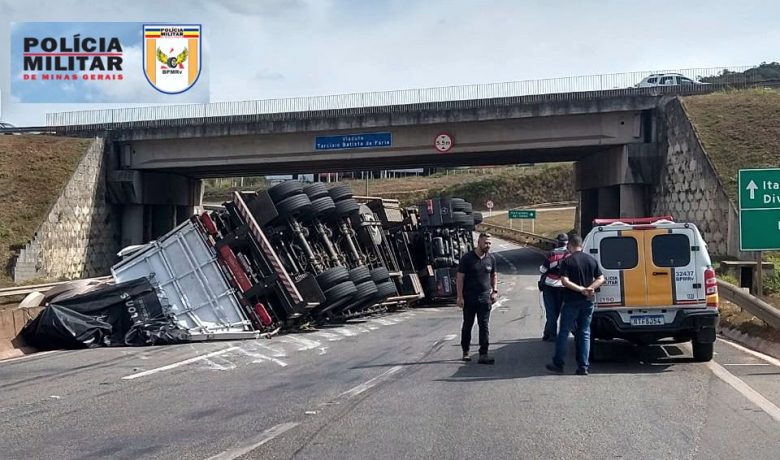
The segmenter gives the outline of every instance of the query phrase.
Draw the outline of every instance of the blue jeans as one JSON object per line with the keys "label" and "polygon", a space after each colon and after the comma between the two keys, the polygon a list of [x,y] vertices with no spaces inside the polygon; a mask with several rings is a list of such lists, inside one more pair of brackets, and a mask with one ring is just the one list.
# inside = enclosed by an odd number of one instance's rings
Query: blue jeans
{"label": "blue jeans", "polygon": [[542,292],[546,318],[543,334],[544,337],[554,338],[557,334],[558,321],[562,307],[564,288],[553,287],[549,286],[544,286]]}
{"label": "blue jeans", "polygon": [[584,300],[580,301],[564,301],[561,312],[560,319],[560,328],[556,342],[555,353],[553,359],[553,363],[558,366],[564,367],[564,359],[567,353],[568,333],[574,324],[576,324],[575,336],[576,352],[576,359],[579,368],[588,370],[589,364],[590,340],[590,329],[592,316],[594,309],[594,303],[590,300]]}

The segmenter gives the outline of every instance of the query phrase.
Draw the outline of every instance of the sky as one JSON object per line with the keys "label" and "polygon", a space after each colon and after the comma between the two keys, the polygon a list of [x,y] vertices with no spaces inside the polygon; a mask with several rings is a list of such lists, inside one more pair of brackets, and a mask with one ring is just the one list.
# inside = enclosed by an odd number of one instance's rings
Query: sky
{"label": "sky", "polygon": [[205,85],[211,102],[240,101],[540,79],[643,71],[754,65],[778,60],[780,3],[773,1],[702,1],[666,2],[519,0],[195,0],[184,2],[108,0],[93,2],[69,0],[0,0],[0,89],[2,93],[1,119],[19,126],[44,125],[46,113],[150,105],[126,104],[21,103],[10,93],[11,69],[11,22],[163,22],[203,24]]}

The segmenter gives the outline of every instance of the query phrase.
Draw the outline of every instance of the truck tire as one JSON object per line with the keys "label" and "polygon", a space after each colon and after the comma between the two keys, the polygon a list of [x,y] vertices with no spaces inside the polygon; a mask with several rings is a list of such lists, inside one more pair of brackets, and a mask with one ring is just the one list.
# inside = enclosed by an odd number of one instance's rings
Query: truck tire
{"label": "truck tire", "polygon": [[319,198],[313,199],[311,202],[311,212],[316,216],[326,216],[335,211],[336,207],[332,199],[328,196],[324,196]]}
{"label": "truck tire", "polygon": [[472,212],[472,217],[475,225],[481,224],[483,221],[483,216],[481,212]]}
{"label": "truck tire", "polygon": [[473,227],[473,220],[464,212],[460,211],[456,211],[452,213],[452,221],[454,225],[461,226],[468,226],[470,223]]}
{"label": "truck tire", "polygon": [[692,343],[694,361],[699,362],[707,362],[712,360],[714,348],[714,343],[699,343],[694,339]]}
{"label": "truck tire", "polygon": [[384,267],[379,267],[370,271],[370,276],[373,281],[378,284],[383,282],[389,279],[390,277],[389,271]]}
{"label": "truck tire", "polygon": [[348,268],[341,266],[330,268],[316,276],[316,281],[323,292],[337,285],[346,281],[350,281]]}
{"label": "truck tire", "polygon": [[335,204],[335,212],[338,216],[342,217],[346,217],[354,213],[358,212],[360,208],[358,203],[354,199],[349,198],[338,201],[334,198]]}
{"label": "truck tire", "polygon": [[373,298],[377,295],[378,291],[377,285],[371,280],[356,284],[357,292],[355,296],[355,301],[360,301],[369,300]]}
{"label": "truck tire", "polygon": [[351,188],[346,185],[339,185],[329,189],[329,193],[334,202],[338,202],[345,199],[352,198],[353,194]]}
{"label": "truck tire", "polygon": [[319,198],[324,197],[329,195],[327,187],[321,183],[313,183],[307,185],[303,187],[303,191],[311,200],[315,200]]}
{"label": "truck tire", "polygon": [[351,281],[345,281],[340,283],[324,292],[326,299],[327,304],[331,304],[335,302],[339,301],[345,298],[354,296],[358,291],[356,285]]}
{"label": "truck tire", "polygon": [[288,197],[278,202],[276,205],[277,210],[282,217],[295,216],[310,212],[311,206],[311,202],[306,194],[300,193],[289,197]]}
{"label": "truck tire", "polygon": [[472,203],[468,202],[465,202],[465,204],[463,212],[464,212],[467,214],[472,214],[473,210],[473,208]]}
{"label": "truck tire", "polygon": [[371,274],[369,268],[366,266],[359,266],[350,270],[349,271],[349,278],[357,284],[371,279]]}
{"label": "truck tire", "polygon": [[453,212],[464,212],[466,209],[466,202],[464,199],[460,198],[453,198],[451,199],[450,200],[450,207]]}
{"label": "truck tire", "polygon": [[273,186],[268,189],[268,193],[275,204],[291,196],[303,193],[303,187],[301,183],[297,181],[286,181]]}
{"label": "truck tire", "polygon": [[395,284],[392,280],[389,280],[384,282],[377,284],[377,288],[378,292],[377,297],[383,300],[388,298],[397,296],[398,294]]}

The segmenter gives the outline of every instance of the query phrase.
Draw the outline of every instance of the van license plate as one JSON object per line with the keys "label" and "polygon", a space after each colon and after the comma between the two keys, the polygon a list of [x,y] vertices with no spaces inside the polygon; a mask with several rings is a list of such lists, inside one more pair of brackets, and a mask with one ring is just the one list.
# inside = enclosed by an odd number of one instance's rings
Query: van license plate
{"label": "van license plate", "polygon": [[664,315],[645,315],[643,316],[631,316],[630,321],[632,326],[645,326],[664,325]]}

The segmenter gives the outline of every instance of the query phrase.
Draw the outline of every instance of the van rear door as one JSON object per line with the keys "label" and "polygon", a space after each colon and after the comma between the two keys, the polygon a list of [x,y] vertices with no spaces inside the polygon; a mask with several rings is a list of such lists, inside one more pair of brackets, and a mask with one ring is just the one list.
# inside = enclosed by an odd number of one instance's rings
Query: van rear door
{"label": "van rear door", "polygon": [[647,290],[645,282],[645,266],[641,263],[644,247],[642,236],[642,232],[631,230],[614,230],[607,229],[595,233],[593,246],[589,251],[599,262],[606,280],[596,294],[595,300],[598,307],[617,307],[629,305],[634,306],[645,305],[647,301]]}
{"label": "van rear door", "polygon": [[703,298],[702,278],[697,273],[697,261],[696,252],[692,250],[693,244],[696,240],[694,231],[689,228],[680,227],[678,228],[658,229],[646,232],[645,239],[645,252],[649,255],[646,259],[646,269],[650,275],[648,279],[648,299],[649,305],[659,306],[674,305],[694,305],[699,303],[706,307],[706,302]]}

